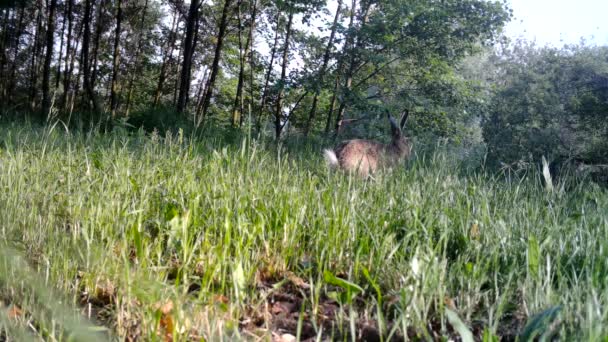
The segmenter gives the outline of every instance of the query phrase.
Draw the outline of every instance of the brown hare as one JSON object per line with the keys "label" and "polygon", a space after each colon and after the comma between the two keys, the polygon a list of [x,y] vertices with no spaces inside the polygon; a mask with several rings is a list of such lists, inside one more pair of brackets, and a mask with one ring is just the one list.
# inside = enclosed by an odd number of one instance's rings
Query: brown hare
{"label": "brown hare", "polygon": [[384,144],[370,140],[355,139],[345,141],[336,146],[333,150],[329,149],[324,150],[324,155],[327,162],[331,167],[339,168],[349,172],[357,172],[361,177],[366,177],[379,170],[385,168],[389,168],[396,165],[401,161],[409,158],[411,151],[411,143],[409,139],[402,135],[402,130],[408,118],[408,111],[405,110],[398,126],[392,115],[387,115],[390,123],[392,138],[390,144]]}

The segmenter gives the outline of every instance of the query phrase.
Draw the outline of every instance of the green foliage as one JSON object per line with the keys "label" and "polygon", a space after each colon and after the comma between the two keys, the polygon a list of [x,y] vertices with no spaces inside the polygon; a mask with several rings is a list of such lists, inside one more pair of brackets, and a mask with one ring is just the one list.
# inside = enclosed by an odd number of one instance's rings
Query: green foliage
{"label": "green foliage", "polygon": [[488,113],[483,122],[484,138],[488,144],[489,160],[508,164],[520,161],[539,161],[543,155],[552,160],[560,162],[571,160],[589,164],[602,164],[608,162],[608,119],[608,47],[570,46],[563,49],[544,47],[540,48],[529,44],[519,43],[493,57],[495,74],[493,83],[495,87]]}
{"label": "green foliage", "polygon": [[160,107],[156,109],[147,109],[135,112],[126,121],[128,125],[136,129],[141,127],[147,132],[151,132],[155,130],[161,132],[171,131],[175,133],[180,129],[186,132],[190,132],[195,129],[195,125],[192,119],[187,117],[183,113],[178,113],[171,107]]}
{"label": "green foliage", "polygon": [[399,112],[405,107],[411,110],[412,130],[417,133],[430,132],[442,137],[461,139],[467,135],[465,127],[471,117],[470,104],[475,97],[473,85],[458,74],[456,68],[463,58],[479,51],[481,45],[489,45],[498,40],[501,28],[511,17],[507,7],[501,2],[455,0],[430,3],[426,1],[398,1],[378,3],[370,13],[368,22],[359,25],[355,34],[356,43],[353,49],[342,52],[342,59],[353,58],[356,72],[353,76],[353,85],[351,90],[341,90],[339,96],[349,107],[349,117],[366,117],[379,112]]}

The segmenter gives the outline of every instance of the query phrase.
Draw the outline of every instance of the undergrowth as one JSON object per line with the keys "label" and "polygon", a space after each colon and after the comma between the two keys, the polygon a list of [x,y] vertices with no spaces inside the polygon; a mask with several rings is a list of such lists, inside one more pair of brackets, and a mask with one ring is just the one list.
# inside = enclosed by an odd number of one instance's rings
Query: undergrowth
{"label": "undergrowth", "polygon": [[103,339],[201,340],[267,339],[289,333],[301,339],[434,339],[472,334],[476,339],[558,337],[568,340],[599,340],[608,335],[608,196],[606,190],[583,180],[563,179],[549,191],[535,172],[518,178],[469,171],[465,164],[440,148],[432,154],[421,155],[403,166],[366,181],[325,168],[318,144],[278,146],[245,137],[224,139],[221,131],[209,130],[204,137],[191,138],[182,134],[135,133],[120,129],[104,134],[66,130],[59,125],[42,128],[7,123],[0,127],[0,244],[5,252],[0,254],[0,326],[7,338],[28,335],[60,340],[90,334]]}

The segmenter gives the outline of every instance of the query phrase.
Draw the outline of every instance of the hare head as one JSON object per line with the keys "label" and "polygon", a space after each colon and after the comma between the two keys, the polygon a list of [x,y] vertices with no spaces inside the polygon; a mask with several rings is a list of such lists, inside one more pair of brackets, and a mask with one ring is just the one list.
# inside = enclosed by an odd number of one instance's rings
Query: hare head
{"label": "hare head", "polygon": [[355,139],[345,141],[336,146],[333,150],[329,149],[324,150],[325,159],[330,166],[342,169],[349,172],[356,172],[361,176],[366,177],[382,168],[389,168],[408,158],[411,152],[411,143],[409,139],[404,136],[402,130],[406,123],[408,118],[408,111],[406,110],[402,115],[399,125],[391,115],[387,115],[390,123],[392,139],[390,143],[386,144],[370,140]]}

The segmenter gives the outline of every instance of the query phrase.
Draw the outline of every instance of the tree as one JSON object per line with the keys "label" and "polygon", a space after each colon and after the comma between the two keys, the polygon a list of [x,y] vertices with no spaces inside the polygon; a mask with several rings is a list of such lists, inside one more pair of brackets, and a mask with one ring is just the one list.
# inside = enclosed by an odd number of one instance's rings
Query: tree
{"label": "tree", "polygon": [[264,114],[267,100],[268,96],[269,86],[273,66],[277,48],[278,47],[281,17],[281,12],[277,10],[276,21],[276,25],[273,44],[270,53],[270,59],[264,79],[264,83],[262,92],[260,100],[259,111],[256,122],[256,126],[260,129],[261,121]]}
{"label": "tree", "polygon": [[120,64],[120,38],[121,34],[122,14],[122,0],[117,0],[116,25],[114,40],[113,68],[112,76],[111,91],[111,102],[110,107],[112,119],[116,117],[118,105],[118,76]]}
{"label": "tree", "polygon": [[87,106],[91,104],[94,111],[99,113],[99,109],[91,83],[90,72],[90,61],[89,56],[90,36],[91,6],[91,0],[85,0],[85,5],[83,21],[83,37],[81,51],[81,60],[80,65],[82,66],[83,84]]}
{"label": "tree", "polygon": [[494,89],[482,125],[484,138],[488,145],[488,159],[496,165],[509,165],[515,163],[538,162],[543,156],[559,164],[570,161],[588,164],[608,163],[608,51],[607,47],[569,46],[562,49],[546,47],[541,48],[520,42],[511,47],[493,55],[491,61],[495,71],[490,83]]}
{"label": "tree", "polygon": [[131,75],[128,82],[127,99],[125,114],[125,116],[129,116],[131,106],[132,98],[134,87],[134,81],[137,74],[138,76],[140,69],[141,71],[139,57],[142,49],[144,29],[145,22],[148,6],[148,0],[145,0],[142,10],[140,24],[138,29],[137,40],[137,44],[133,62],[133,66],[130,73]]}
{"label": "tree", "polygon": [[[20,39],[23,32],[24,27],[25,9],[25,5],[21,4],[19,11],[17,22],[15,28],[14,37],[12,41],[12,60],[10,64],[9,71],[8,81],[3,82],[1,98],[5,100],[5,103],[11,103],[15,100],[7,97],[12,94],[16,83],[16,73],[18,56],[20,45]],[[5,54],[7,51],[5,48]],[[5,78],[3,75],[3,80]]]}
{"label": "tree", "polygon": [[284,94],[284,83],[286,79],[286,73],[288,62],[289,45],[292,29],[292,25],[293,21],[294,11],[290,10],[288,15],[288,19],[286,28],[285,39],[283,48],[281,70],[281,76],[279,80],[279,87],[274,118],[275,116],[275,135],[276,139],[279,139],[282,130],[285,124],[284,121],[288,118],[284,118],[282,114],[282,102]]}
{"label": "tree", "polygon": [[244,110],[243,95],[243,90],[245,79],[245,70],[246,58],[249,58],[251,67],[251,62],[252,58],[250,54],[250,49],[253,44],[253,40],[256,20],[257,12],[257,0],[253,0],[251,4],[251,11],[249,32],[245,44],[244,50],[243,52],[242,35],[242,23],[240,7],[241,2],[237,5],[238,13],[238,31],[239,53],[239,70],[237,88],[232,113],[232,126],[241,126],[242,122],[242,114]]}
{"label": "tree", "polygon": [[170,62],[171,55],[175,49],[175,43],[177,39],[177,31],[178,19],[177,8],[174,13],[170,30],[168,32],[166,41],[168,42],[165,46],[162,58],[161,66],[152,106],[154,108],[158,105],[161,96],[163,92],[166,78],[166,71]]}
{"label": "tree", "polygon": [[40,43],[42,32],[42,14],[43,8],[40,0],[36,16],[36,29],[33,41],[33,45],[31,57],[30,61],[30,88],[29,92],[30,96],[30,111],[35,112],[37,108],[37,100],[38,78],[39,70],[38,65],[40,50],[41,43]]}
{"label": "tree", "polygon": [[228,21],[229,10],[232,0],[224,0],[224,4],[217,34],[214,56],[211,68],[208,82],[205,88],[205,92],[203,96],[202,105],[201,120],[206,117],[214,89],[215,83],[219,70],[219,63],[220,61],[222,48],[226,32]]}
{"label": "tree", "polygon": [[289,56],[291,39],[293,27],[293,19],[295,14],[299,13],[303,14],[305,19],[309,16],[311,12],[318,10],[323,4],[322,2],[315,0],[299,0],[301,1],[285,2],[278,2],[279,10],[287,12],[288,17],[285,29],[285,36],[283,44],[281,67],[281,75],[278,81],[277,88],[277,97],[274,114],[275,136],[277,140],[279,139],[283,128],[289,119],[289,117],[283,115],[283,101],[285,93],[285,86],[287,79],[287,69],[289,61]]}
{"label": "tree", "polygon": [[[237,128],[242,124],[247,101],[257,128],[265,121],[273,122],[273,134],[279,137],[286,124],[308,135],[325,122],[326,129],[338,127],[344,116],[373,118],[373,114],[411,106],[414,127],[422,122],[437,131],[447,132],[455,128],[446,117],[460,118],[467,87],[457,76],[456,67],[463,57],[476,52],[480,45],[491,43],[509,15],[501,3],[483,0],[449,0],[434,2],[418,0],[397,0],[389,2],[358,0],[348,4],[340,0],[331,14],[324,0],[270,1],[248,0],[225,0],[206,3],[199,0],[126,1],[58,0],[35,0],[18,9],[0,12],[0,72],[2,99],[37,114],[48,109],[53,90],[60,91],[59,114],[95,112],[99,115],[157,115],[153,113],[132,113],[133,108],[157,107],[163,101],[172,99],[174,108],[183,113],[192,108],[194,115],[181,117],[195,125],[213,111],[220,122],[229,122]],[[314,26],[326,14],[324,33]],[[55,88],[49,83],[51,67],[56,71]],[[163,20],[159,13],[173,13],[171,20]],[[27,95],[9,99],[11,93]],[[59,51],[58,57],[53,55],[55,45]],[[189,103],[191,90],[196,98]],[[301,29],[300,19],[307,28]],[[191,89],[194,78],[197,87]]]}
{"label": "tree", "polygon": [[190,88],[191,69],[193,50],[193,41],[195,32],[196,23],[198,20],[199,0],[192,0],[190,6],[186,23],[186,34],[182,49],[183,57],[180,80],[179,95],[176,108],[178,112],[182,113],[185,109]]}
{"label": "tree", "polygon": [[74,0],[67,0],[67,7],[66,12],[67,16],[63,19],[68,21],[68,31],[66,39],[66,51],[64,64],[64,68],[63,93],[60,101],[61,107],[65,110],[67,106],[67,97],[69,92],[70,84],[71,73],[71,69],[69,69],[70,61],[70,56],[74,53],[72,50],[72,41],[73,19],[73,13],[72,9]]}
{"label": "tree", "polygon": [[315,85],[314,90],[314,96],[312,102],[311,108],[309,114],[308,119],[304,128],[304,135],[308,135],[313,121],[315,119],[316,115],[319,93],[324,81],[328,66],[331,52],[333,48],[336,32],[338,27],[338,23],[343,2],[342,0],[338,0],[337,8],[331,28],[331,32],[329,37],[323,58],[322,66],[319,70],[318,75],[318,81],[319,83]]}
{"label": "tree", "polygon": [[54,44],[55,15],[57,4],[57,0],[50,0],[50,3],[48,7],[48,15],[46,31],[46,48],[43,73],[42,90],[43,97],[42,104],[42,114],[45,116],[49,114],[51,103],[49,91],[50,91],[50,81],[51,63],[53,54]]}

